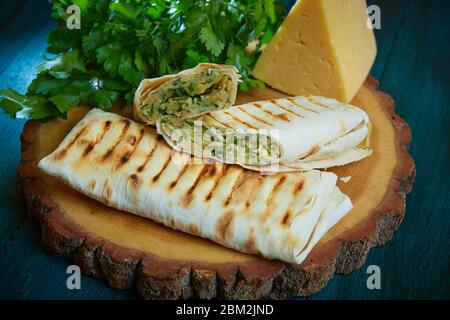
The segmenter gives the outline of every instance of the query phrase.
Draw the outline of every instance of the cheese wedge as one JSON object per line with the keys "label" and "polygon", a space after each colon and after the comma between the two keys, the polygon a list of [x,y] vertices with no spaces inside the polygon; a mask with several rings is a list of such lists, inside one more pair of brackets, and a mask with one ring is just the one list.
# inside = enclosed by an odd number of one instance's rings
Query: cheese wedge
{"label": "cheese wedge", "polygon": [[253,71],[253,75],[274,88],[291,95],[312,95],[325,96],[345,102],[350,102],[366,78],[374,61],[376,54],[376,44],[373,32],[367,25],[368,18],[366,0],[298,0],[268,46],[264,50],[259,58]]}

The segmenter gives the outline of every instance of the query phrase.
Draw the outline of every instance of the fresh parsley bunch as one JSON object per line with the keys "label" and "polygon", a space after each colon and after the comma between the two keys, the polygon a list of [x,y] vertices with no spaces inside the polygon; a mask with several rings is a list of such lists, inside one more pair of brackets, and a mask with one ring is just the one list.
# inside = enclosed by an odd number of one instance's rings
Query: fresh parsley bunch
{"label": "fresh parsley bunch", "polygon": [[[260,46],[268,43],[281,22],[284,12],[284,6],[276,0],[139,0],[60,0],[52,1],[52,16],[59,21],[60,26],[49,35],[46,61],[38,70],[37,76],[28,87],[26,95],[22,95],[10,88],[0,90],[0,107],[12,117],[29,118],[42,120],[65,115],[72,106],[83,104],[108,110],[121,98],[127,105],[131,105],[135,89],[143,78],[149,78],[177,72],[204,62],[222,63],[234,65],[239,69],[243,81],[238,89],[246,92],[249,88],[265,86],[262,82],[251,77],[250,73],[258,57]],[[66,27],[67,7],[74,4],[81,8],[81,29],[70,30]],[[249,50],[250,43],[257,46]]]}

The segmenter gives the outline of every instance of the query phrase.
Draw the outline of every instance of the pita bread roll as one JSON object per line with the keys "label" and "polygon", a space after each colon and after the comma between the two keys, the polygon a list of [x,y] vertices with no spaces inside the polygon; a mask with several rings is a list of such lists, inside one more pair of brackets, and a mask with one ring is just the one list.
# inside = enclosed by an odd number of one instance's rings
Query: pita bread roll
{"label": "pita bread roll", "polygon": [[316,171],[274,174],[266,176],[237,166],[220,163],[191,163],[195,159],[185,153],[176,152],[160,139],[153,128],[139,124],[115,114],[93,109],[73,128],[56,150],[39,162],[39,168],[48,174],[56,177],[82,193],[109,206],[151,219],[172,228],[210,239],[224,246],[247,253],[258,254],[270,259],[278,259],[291,263],[301,263],[321,237],[353,207],[349,198],[336,187],[337,176],[333,173]]}
{"label": "pita bread roll", "polygon": [[370,122],[366,113],[360,108],[331,99],[314,96],[305,97],[300,96],[266,101],[253,102],[206,114],[196,119],[171,119],[157,122],[158,131],[174,149],[186,152],[196,156],[210,158],[230,164],[238,164],[252,170],[274,172],[320,169],[343,165],[360,160],[370,155],[372,151],[369,147]]}
{"label": "pita bread roll", "polygon": [[136,119],[150,125],[154,125],[157,120],[168,118],[177,118],[181,119],[194,117],[208,112],[220,110],[228,107],[234,104],[236,97],[239,78],[237,70],[234,66],[213,64],[209,63],[202,63],[191,69],[186,70],[174,75],[167,75],[159,78],[149,79],[144,79],[140,84],[135,94],[134,103],[134,113]]}

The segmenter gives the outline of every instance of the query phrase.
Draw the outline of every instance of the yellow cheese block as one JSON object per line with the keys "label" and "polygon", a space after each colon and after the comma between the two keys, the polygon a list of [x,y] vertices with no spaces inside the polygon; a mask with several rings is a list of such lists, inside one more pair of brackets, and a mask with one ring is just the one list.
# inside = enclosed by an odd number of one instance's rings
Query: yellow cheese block
{"label": "yellow cheese block", "polygon": [[264,50],[259,58],[253,71],[254,76],[276,89],[292,95],[300,95],[311,94],[329,97],[348,102],[352,99],[366,78],[374,61],[376,54],[376,44],[373,32],[367,25],[368,18],[366,0],[298,0],[285,20],[271,41]]}

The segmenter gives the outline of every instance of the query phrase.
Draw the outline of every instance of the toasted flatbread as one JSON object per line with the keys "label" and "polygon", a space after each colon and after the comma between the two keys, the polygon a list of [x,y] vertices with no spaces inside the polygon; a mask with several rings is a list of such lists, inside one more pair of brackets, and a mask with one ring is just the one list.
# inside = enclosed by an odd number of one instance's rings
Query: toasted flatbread
{"label": "toasted flatbread", "polygon": [[234,104],[236,98],[238,82],[240,78],[236,68],[233,66],[208,63],[201,63],[194,68],[185,70],[173,75],[166,75],[158,78],[142,80],[135,94],[134,103],[134,113],[136,120],[143,122],[150,125],[154,125],[156,121],[168,118],[176,118],[180,119],[196,117],[202,114],[227,108]]}
{"label": "toasted flatbread", "polygon": [[259,172],[247,170],[239,166],[216,162],[208,163],[185,153],[174,151],[156,132],[154,128],[143,125],[115,114],[93,109],[73,128],[56,150],[41,160],[38,165],[45,173],[56,177],[80,192],[109,206],[151,219],[172,228],[210,239],[224,246],[247,253],[258,254],[270,259],[278,259],[291,263],[301,263],[321,237],[352,208],[351,200],[336,187],[336,174],[318,171],[283,173],[263,176]]}
{"label": "toasted flatbread", "polygon": [[300,96],[273,100],[253,102],[206,114],[194,119],[174,119],[157,122],[158,131],[174,149],[186,152],[199,157],[206,157],[230,164],[238,164],[252,170],[276,172],[320,169],[343,165],[360,160],[370,155],[372,151],[369,146],[370,122],[366,113],[360,108],[331,99],[313,96],[304,97]]}

